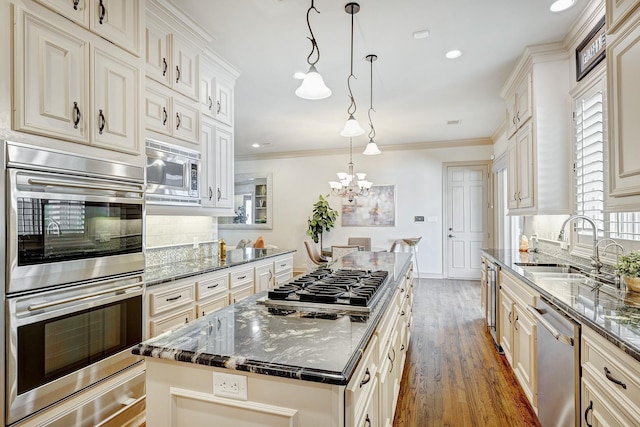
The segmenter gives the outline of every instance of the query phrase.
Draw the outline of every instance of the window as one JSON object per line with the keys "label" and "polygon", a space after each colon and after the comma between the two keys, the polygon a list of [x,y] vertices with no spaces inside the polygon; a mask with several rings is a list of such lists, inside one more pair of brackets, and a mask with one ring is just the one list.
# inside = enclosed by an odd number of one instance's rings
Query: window
{"label": "window", "polygon": [[[575,119],[575,161],[574,165],[576,213],[585,215],[594,219],[598,227],[599,238],[609,238],[614,239],[623,245],[627,251],[640,248],[640,212],[613,213],[605,211],[606,166],[605,162],[606,134],[606,100],[605,79],[603,75],[591,88],[575,99],[574,111]],[[575,227],[575,238],[578,244],[591,245],[593,236],[591,226],[584,221],[577,221]]]}

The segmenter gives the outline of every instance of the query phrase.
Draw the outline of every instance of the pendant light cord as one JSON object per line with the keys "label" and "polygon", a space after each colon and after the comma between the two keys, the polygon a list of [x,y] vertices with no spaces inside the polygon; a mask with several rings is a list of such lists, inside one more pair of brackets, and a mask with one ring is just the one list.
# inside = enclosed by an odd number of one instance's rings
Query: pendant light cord
{"label": "pendant light cord", "polygon": [[[312,0],[309,8],[307,12],[306,18],[308,27],[311,37],[306,37],[311,41],[312,45],[312,49],[310,53],[307,58],[307,61],[310,66],[314,66],[319,61],[320,57],[320,51],[314,36],[310,23],[309,16],[311,11],[313,10],[319,14],[320,12],[316,9],[314,5],[314,1]],[[315,51],[317,56],[314,62],[310,60],[314,54]]]}
{"label": "pendant light cord", "polygon": [[374,127],[372,123],[371,112],[376,112],[373,108],[373,66],[374,56],[372,56],[370,60],[371,65],[370,78],[370,107],[368,111],[369,124],[371,129],[368,135],[370,140],[374,138],[376,133]]}
{"label": "pendant light cord", "polygon": [[356,12],[354,10],[354,6],[351,6],[350,15],[351,13],[351,43],[350,47],[351,51],[350,56],[350,74],[348,77],[347,81],[349,93],[349,97],[351,102],[349,107],[347,111],[350,116],[354,115],[357,109],[356,103],[353,95],[350,83],[351,78],[356,78],[353,73],[353,52],[354,36],[353,38],[354,32],[354,16]]}

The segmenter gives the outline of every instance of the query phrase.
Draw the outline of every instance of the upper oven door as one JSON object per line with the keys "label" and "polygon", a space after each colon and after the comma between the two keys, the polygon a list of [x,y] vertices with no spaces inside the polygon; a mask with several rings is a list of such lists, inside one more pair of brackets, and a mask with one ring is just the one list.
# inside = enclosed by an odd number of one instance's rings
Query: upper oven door
{"label": "upper oven door", "polygon": [[7,290],[8,294],[124,273],[138,271],[144,269],[143,240],[143,185],[66,175],[9,169],[8,228],[8,273]]}

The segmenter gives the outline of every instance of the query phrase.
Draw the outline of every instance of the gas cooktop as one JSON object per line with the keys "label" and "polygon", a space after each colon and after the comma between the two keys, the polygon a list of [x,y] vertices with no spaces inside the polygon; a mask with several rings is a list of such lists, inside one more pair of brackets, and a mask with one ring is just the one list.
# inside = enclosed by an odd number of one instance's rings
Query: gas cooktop
{"label": "gas cooktop", "polygon": [[352,270],[342,269],[338,270],[318,269],[310,273],[296,278],[268,292],[267,298],[264,302],[267,307],[304,311],[325,312],[369,313],[372,306],[376,303],[380,296],[380,290],[389,275],[387,271]]}

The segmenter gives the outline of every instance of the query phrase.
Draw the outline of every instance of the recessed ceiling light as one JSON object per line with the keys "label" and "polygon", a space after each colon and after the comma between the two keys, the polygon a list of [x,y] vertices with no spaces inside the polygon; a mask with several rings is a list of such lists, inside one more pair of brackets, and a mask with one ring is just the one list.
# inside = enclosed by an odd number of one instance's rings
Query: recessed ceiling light
{"label": "recessed ceiling light", "polygon": [[254,148],[259,148],[260,146],[260,144],[258,143],[253,143],[251,146]]}
{"label": "recessed ceiling light", "polygon": [[430,32],[428,29],[424,29],[422,30],[418,30],[413,33],[413,37],[416,39],[421,39],[426,38],[430,36]]}
{"label": "recessed ceiling light", "polygon": [[296,72],[293,74],[293,78],[299,80],[303,80],[305,78],[306,74],[307,73],[301,72]]}
{"label": "recessed ceiling light", "polygon": [[454,59],[458,58],[462,56],[462,52],[459,50],[449,50],[445,55],[446,58],[449,59]]}
{"label": "recessed ceiling light", "polygon": [[550,7],[550,11],[555,12],[559,12],[567,9],[571,7],[575,4],[575,0],[557,0],[552,3]]}

